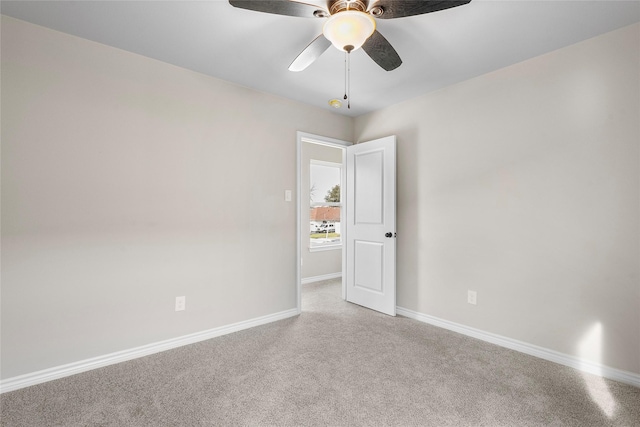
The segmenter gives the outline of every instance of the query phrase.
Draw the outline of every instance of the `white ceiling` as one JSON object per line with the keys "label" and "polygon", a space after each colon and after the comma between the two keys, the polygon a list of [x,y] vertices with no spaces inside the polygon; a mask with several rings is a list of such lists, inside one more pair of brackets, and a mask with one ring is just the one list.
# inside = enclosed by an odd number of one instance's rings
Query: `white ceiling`
{"label": "white ceiling", "polygon": [[[327,103],[332,97],[341,99],[344,92],[344,54],[332,47],[307,69],[297,73],[288,71],[289,64],[322,30],[324,19],[290,17],[243,10],[230,6],[226,0],[200,1],[3,1],[0,5],[3,14],[149,57],[262,91],[282,96],[350,116],[357,116],[557,49],[640,21],[640,1],[549,1],[503,1],[473,0],[466,5],[426,15],[378,21],[378,29],[396,49],[403,61],[399,68],[390,72],[383,71],[360,49],[351,56],[351,109],[333,110]],[[308,3],[323,4],[323,0],[309,0]]]}

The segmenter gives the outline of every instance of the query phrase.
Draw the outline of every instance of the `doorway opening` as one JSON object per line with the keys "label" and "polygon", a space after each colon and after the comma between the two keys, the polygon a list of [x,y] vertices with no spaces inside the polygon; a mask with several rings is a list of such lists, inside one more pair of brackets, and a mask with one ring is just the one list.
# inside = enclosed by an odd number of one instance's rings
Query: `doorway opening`
{"label": "doorway opening", "polygon": [[300,313],[302,309],[301,291],[303,285],[329,280],[342,280],[342,299],[346,299],[346,289],[343,276],[344,265],[343,237],[346,233],[345,221],[346,217],[343,205],[345,198],[345,176],[346,147],[352,143],[301,132],[297,132],[297,139],[297,308]]}

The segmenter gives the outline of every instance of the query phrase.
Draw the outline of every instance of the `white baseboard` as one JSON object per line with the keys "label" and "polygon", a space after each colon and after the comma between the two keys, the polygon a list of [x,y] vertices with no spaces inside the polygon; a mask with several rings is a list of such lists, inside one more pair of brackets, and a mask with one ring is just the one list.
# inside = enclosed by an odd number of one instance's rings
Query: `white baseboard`
{"label": "white baseboard", "polygon": [[[286,311],[175,338],[97,357],[14,377],[0,381],[0,393],[5,393],[41,383],[160,352],[250,328],[295,316],[299,313],[296,308]],[[597,363],[520,341],[483,331],[460,324],[410,310],[397,306],[397,314],[403,316],[514,350],[586,372],[621,382],[640,388],[640,375],[610,367]],[[339,273],[328,278],[318,279],[325,280],[340,277]]]}
{"label": "white baseboard", "polygon": [[342,272],[336,272],[338,273],[333,273],[322,275],[305,278],[301,278],[301,284],[307,284],[321,281],[334,279],[342,277]]}
{"label": "white baseboard", "polygon": [[586,372],[634,386],[640,388],[640,375],[634,373],[613,368],[594,362],[527,343],[477,329],[400,307],[396,307],[397,314],[403,316],[465,335],[520,352]]}
{"label": "white baseboard", "polygon": [[298,315],[298,309],[293,309],[216,328],[146,345],[84,360],[35,372],[10,378],[0,381],[0,393],[10,392],[18,389],[61,378],[94,369],[142,357],[167,350],[187,345],[265,324],[291,317]]}

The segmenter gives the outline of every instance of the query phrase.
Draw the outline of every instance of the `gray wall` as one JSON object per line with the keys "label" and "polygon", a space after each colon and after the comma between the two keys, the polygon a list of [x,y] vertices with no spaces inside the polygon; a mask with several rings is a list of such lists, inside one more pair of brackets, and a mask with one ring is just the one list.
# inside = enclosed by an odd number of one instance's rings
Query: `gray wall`
{"label": "gray wall", "polygon": [[[349,140],[353,131],[351,119],[277,97],[264,94],[157,61],[2,16],[2,287],[1,291],[2,379],[296,308],[296,201],[284,202],[284,189],[296,190],[296,130]],[[175,313],[174,300],[185,294],[187,311]]]}
{"label": "gray wall", "polygon": [[309,217],[310,215],[308,202],[310,198],[310,162],[312,159],[336,163],[342,163],[342,149],[311,143],[303,142],[301,148],[301,227],[302,231],[301,236],[301,255],[303,262],[301,269],[301,277],[302,279],[337,273],[341,273],[342,269],[342,249],[310,252],[309,248],[309,234],[304,232],[310,228],[305,224],[309,224]]}
{"label": "gray wall", "polygon": [[[638,24],[353,120],[284,99],[257,92],[153,60],[4,17],[2,21],[2,286],[1,291],[2,379],[294,308],[295,303],[295,202],[284,202],[284,189],[295,189],[296,130],[342,139],[363,141],[391,134],[398,135],[398,304],[403,307],[640,374],[639,173],[639,28]],[[187,296],[187,311],[173,312],[174,297]],[[466,304],[466,289],[478,291],[478,306]]]}
{"label": "gray wall", "polygon": [[[356,140],[363,141],[391,134],[398,136],[398,306],[640,374],[640,341],[639,208],[640,28],[637,24],[379,111],[356,119]],[[465,302],[468,289],[479,292],[476,307]]]}

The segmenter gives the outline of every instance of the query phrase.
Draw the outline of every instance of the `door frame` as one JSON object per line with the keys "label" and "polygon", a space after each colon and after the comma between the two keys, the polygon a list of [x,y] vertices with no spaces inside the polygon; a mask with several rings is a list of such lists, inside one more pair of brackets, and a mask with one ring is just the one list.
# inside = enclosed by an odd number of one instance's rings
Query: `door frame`
{"label": "door frame", "polygon": [[[296,161],[297,165],[296,174],[296,225],[297,229],[296,234],[297,238],[296,247],[296,293],[297,313],[300,314],[302,310],[301,301],[301,273],[302,253],[301,238],[302,240],[301,207],[301,194],[302,190],[301,186],[302,156],[302,143],[310,143],[324,145],[343,149],[342,154],[342,182],[346,177],[346,147],[354,144],[351,142],[327,137],[299,131],[296,131],[296,144],[297,148]],[[342,262],[341,268],[342,274],[342,298],[346,300],[346,278],[344,273],[346,260],[346,252],[344,249],[344,239],[347,234],[345,202],[343,202],[341,213],[341,233],[343,237]],[[341,191],[341,199],[346,200],[346,192]],[[344,189],[344,184],[340,187]]]}

